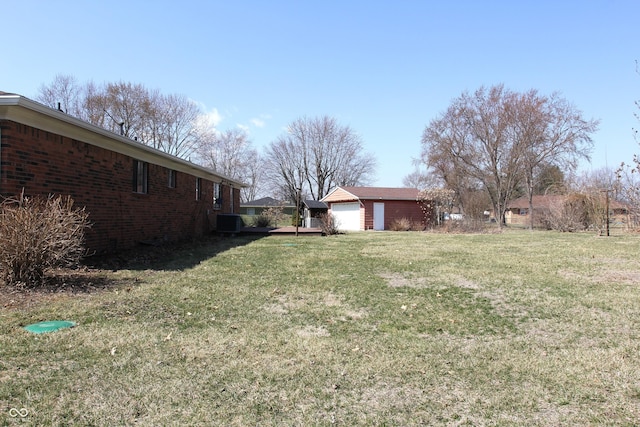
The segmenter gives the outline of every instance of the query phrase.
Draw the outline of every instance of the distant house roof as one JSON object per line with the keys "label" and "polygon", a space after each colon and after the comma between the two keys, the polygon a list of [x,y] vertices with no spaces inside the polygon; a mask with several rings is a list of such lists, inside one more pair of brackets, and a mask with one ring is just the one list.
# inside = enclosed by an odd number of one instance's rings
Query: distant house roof
{"label": "distant house roof", "polygon": [[313,200],[304,200],[303,203],[308,209],[328,209],[328,205],[325,203],[321,201]]}
{"label": "distant house roof", "polygon": [[289,201],[280,201],[270,197],[266,197],[254,200],[239,204],[242,207],[269,207],[286,206],[288,207],[295,206],[295,204]]}
{"label": "distant house roof", "polygon": [[[547,209],[551,206],[559,203],[563,203],[567,196],[563,195],[534,195],[532,200],[532,204],[535,209]],[[529,209],[529,201],[528,196],[524,196],[507,203],[507,209]]]}
{"label": "distant house roof", "polygon": [[369,200],[373,199],[386,200],[416,200],[420,191],[416,188],[403,188],[381,187],[363,187],[346,186],[342,187],[337,187],[324,197],[323,196],[322,201],[330,201],[335,200],[337,195],[342,200]]}

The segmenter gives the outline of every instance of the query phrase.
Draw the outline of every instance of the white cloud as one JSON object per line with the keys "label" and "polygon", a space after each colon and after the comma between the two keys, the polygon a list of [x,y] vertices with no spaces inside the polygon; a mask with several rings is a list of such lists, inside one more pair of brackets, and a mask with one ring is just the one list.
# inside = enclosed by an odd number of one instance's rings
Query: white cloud
{"label": "white cloud", "polygon": [[249,121],[256,127],[261,128],[263,128],[265,125],[265,121],[261,119],[257,118],[254,118]]}
{"label": "white cloud", "polygon": [[266,126],[266,122],[273,117],[269,114],[264,113],[255,118],[252,118],[250,121],[252,125],[258,128],[263,128]]}
{"label": "white cloud", "polygon": [[249,132],[250,134],[250,126],[237,123],[236,126],[248,134]]}
{"label": "white cloud", "polygon": [[217,127],[219,123],[223,121],[223,117],[218,110],[218,109],[215,108],[204,114],[206,116],[208,121],[215,127]]}

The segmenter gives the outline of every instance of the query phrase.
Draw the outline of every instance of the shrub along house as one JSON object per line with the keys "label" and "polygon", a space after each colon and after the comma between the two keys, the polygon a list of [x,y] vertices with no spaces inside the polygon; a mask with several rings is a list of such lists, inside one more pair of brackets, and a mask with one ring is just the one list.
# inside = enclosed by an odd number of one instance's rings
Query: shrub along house
{"label": "shrub along house", "polygon": [[0,196],[9,197],[22,193],[28,196],[43,195],[69,195],[74,199],[76,207],[85,207],[93,227],[86,233],[86,248],[99,254],[113,252],[132,247],[141,242],[175,241],[204,235],[216,229],[217,213],[235,213],[239,207],[241,183],[205,168],[108,131],[18,95],[0,92]]}
{"label": "shrub along house", "polygon": [[425,218],[421,207],[417,200],[419,190],[414,188],[357,187],[345,187],[336,188],[320,200],[328,205],[330,214],[332,214],[336,221],[337,228],[342,231],[377,230],[389,230],[393,222],[405,219],[416,225],[423,226]]}

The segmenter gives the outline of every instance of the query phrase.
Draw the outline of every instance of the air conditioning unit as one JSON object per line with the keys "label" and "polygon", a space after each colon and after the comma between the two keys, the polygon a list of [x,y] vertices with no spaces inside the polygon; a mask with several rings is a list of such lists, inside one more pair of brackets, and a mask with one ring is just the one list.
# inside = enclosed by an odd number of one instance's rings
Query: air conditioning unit
{"label": "air conditioning unit", "polygon": [[236,233],[240,232],[243,226],[243,222],[241,216],[237,214],[217,214],[217,226],[216,228],[218,232],[227,233]]}

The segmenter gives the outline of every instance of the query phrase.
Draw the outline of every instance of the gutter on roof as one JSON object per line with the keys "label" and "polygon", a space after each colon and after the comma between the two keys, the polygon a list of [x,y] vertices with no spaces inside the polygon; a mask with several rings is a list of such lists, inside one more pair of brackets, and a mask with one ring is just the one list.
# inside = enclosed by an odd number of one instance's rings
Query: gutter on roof
{"label": "gutter on roof", "polygon": [[190,174],[202,178],[211,180],[213,175],[218,181],[224,182],[238,188],[248,187],[244,183],[218,173],[208,168],[203,167],[125,137],[114,133],[19,95],[7,94],[0,94],[0,118],[17,122],[84,142],[88,144],[114,151],[142,161],[146,161]]}

